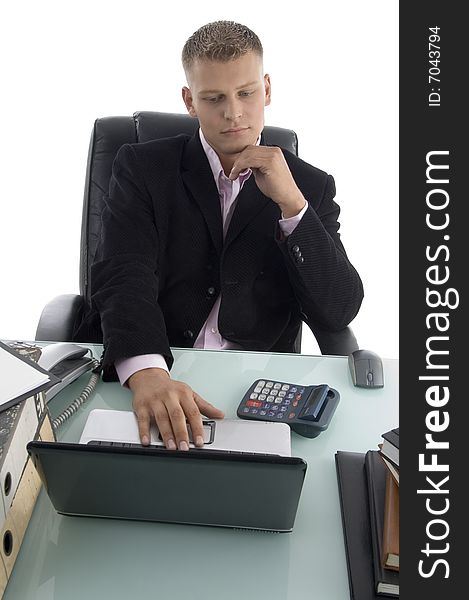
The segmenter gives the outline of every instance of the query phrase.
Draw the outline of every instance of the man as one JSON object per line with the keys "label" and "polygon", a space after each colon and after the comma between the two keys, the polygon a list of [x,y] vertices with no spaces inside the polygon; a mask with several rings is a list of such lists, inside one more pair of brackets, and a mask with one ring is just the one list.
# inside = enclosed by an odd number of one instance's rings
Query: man
{"label": "man", "polygon": [[263,146],[264,109],[271,101],[270,75],[263,74],[262,47],[258,38],[248,27],[222,20],[200,28],[187,41],[181,54],[188,85],[182,88],[182,97],[190,115],[199,119],[200,129],[192,138],[183,135],[145,143],[123,145],[115,159],[107,203],[103,215],[103,232],[96,262],[92,269],[92,302],[101,319],[104,347],[103,365],[106,371],[114,364],[121,382],[131,388],[142,444],[149,444],[150,421],[155,420],[167,448],[188,450],[188,421],[197,447],[203,445],[201,413],[210,418],[223,418],[223,413],[202,398],[186,384],[171,379],[169,372],[172,362],[170,346],[291,352],[302,320],[328,330],[341,330],[355,317],[364,295],[360,278],[348,260],[338,234],[338,207],[333,200],[335,190],[333,178],[278,147]]}

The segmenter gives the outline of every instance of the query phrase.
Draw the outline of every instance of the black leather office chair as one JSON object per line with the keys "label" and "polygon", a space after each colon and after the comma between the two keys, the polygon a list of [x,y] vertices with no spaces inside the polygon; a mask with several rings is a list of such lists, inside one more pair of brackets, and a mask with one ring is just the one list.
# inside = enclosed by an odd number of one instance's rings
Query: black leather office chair
{"label": "black leather office chair", "polygon": [[[84,309],[90,302],[90,270],[95,256],[101,228],[101,215],[104,204],[103,200],[108,191],[113,161],[120,147],[125,143],[145,142],[154,139],[173,136],[182,133],[192,135],[198,127],[198,121],[188,115],[168,113],[142,111],[130,116],[106,117],[95,120],[90,142],[86,175],[83,209],[80,256],[79,287],[80,295],[70,294],[60,295],[48,303],[42,312],[36,332],[36,340],[47,341],[69,341],[73,339],[73,334],[81,320]],[[357,342],[351,328],[348,327],[338,332],[325,332],[317,329],[313,330],[322,354],[347,355],[358,348]],[[298,143],[295,131],[266,125],[263,132],[265,143],[280,146],[298,155]],[[295,344],[295,351],[300,352],[301,342],[301,329]],[[95,340],[78,340],[83,342]]]}

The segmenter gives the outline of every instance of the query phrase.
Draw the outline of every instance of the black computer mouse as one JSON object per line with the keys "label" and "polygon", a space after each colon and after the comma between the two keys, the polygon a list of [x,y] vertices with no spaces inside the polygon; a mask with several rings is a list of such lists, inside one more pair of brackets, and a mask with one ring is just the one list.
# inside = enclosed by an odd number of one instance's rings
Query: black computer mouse
{"label": "black computer mouse", "polygon": [[380,357],[375,353],[371,351],[362,349],[363,350],[357,350],[351,353],[348,358],[349,366],[352,378],[353,384],[358,387],[373,388],[379,388],[384,387],[384,376],[383,365]]}

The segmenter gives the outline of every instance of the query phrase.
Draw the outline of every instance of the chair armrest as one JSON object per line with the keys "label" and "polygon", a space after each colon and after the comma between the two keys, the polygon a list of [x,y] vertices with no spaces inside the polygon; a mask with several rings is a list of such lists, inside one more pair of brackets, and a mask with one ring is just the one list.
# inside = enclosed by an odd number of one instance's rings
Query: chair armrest
{"label": "chair armrest", "polygon": [[40,341],[72,341],[75,327],[78,322],[84,306],[84,300],[82,296],[73,294],[65,294],[56,297],[46,305],[41,314],[35,336],[35,340]]}
{"label": "chair armrest", "polygon": [[347,327],[339,331],[328,331],[320,330],[316,328],[312,329],[317,341],[322,354],[325,355],[336,355],[347,356],[359,348],[355,335],[350,327]]}

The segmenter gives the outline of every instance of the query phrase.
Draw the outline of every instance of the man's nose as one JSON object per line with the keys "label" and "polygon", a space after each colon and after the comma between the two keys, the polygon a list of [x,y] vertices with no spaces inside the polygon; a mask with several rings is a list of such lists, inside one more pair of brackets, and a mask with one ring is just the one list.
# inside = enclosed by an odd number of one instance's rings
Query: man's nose
{"label": "man's nose", "polygon": [[233,99],[227,101],[225,105],[224,112],[224,118],[231,121],[235,121],[242,117],[242,108],[241,103],[238,99]]}

